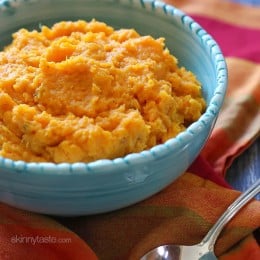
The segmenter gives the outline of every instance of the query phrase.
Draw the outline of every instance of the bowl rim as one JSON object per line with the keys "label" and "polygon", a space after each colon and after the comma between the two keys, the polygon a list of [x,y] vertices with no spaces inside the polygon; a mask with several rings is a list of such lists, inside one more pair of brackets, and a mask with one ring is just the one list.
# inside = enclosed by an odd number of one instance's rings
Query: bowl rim
{"label": "bowl rim", "polygon": [[[151,12],[159,12],[164,15],[168,16],[182,24],[182,26],[194,35],[195,39],[200,41],[203,46],[209,48],[209,55],[215,66],[216,76],[216,87],[212,97],[207,105],[205,112],[201,115],[199,119],[193,123],[175,137],[171,138],[164,143],[156,145],[149,149],[136,153],[131,153],[124,156],[113,159],[100,159],[90,162],[59,163],[47,162],[26,162],[22,160],[14,160],[0,156],[0,169],[13,170],[17,173],[32,172],[37,167],[35,174],[56,174],[61,175],[74,174],[92,174],[94,171],[96,176],[101,172],[97,171],[101,169],[110,169],[122,164],[126,166],[142,163],[148,163],[157,158],[159,158],[169,152],[174,150],[180,146],[186,145],[192,138],[206,127],[207,122],[213,122],[216,118],[221,108],[226,94],[228,74],[226,61],[220,47],[210,34],[192,18],[184,12],[174,6],[159,0],[129,0],[128,2],[134,6],[135,3],[139,3],[141,7]],[[17,7],[19,3],[37,2],[37,0],[22,0],[18,1],[8,0],[0,0],[0,12],[13,5]],[[116,2],[119,4],[122,2],[118,1]]]}

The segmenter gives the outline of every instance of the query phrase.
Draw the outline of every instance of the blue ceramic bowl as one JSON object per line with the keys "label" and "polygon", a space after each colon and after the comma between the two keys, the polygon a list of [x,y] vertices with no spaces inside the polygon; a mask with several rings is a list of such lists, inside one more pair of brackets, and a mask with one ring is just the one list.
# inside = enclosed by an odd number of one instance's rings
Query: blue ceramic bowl
{"label": "blue ceramic bowl", "polygon": [[15,161],[0,157],[0,201],[24,209],[36,212],[58,215],[69,216],[93,214],[111,211],[133,204],[155,194],[181,175],[195,159],[204,145],[213,127],[223,102],[225,94],[227,81],[227,70],[224,58],[217,44],[208,33],[188,16],[172,6],[167,5],[159,1],[143,0],[47,0],[8,1],[0,1],[0,49],[11,41],[11,33],[24,26],[29,29],[39,28],[39,24],[51,24],[60,20],[95,19],[102,21],[116,28],[134,28],[142,34],[149,34],[155,37],[162,36],[166,38],[166,44],[173,54],[179,59],[179,63],[196,74],[203,86],[203,94],[207,104],[206,112],[184,132],[162,144],[137,154],[130,154],[122,158],[117,158],[113,160],[100,160],[89,163],[58,164],[48,163],[26,163],[22,161]]}

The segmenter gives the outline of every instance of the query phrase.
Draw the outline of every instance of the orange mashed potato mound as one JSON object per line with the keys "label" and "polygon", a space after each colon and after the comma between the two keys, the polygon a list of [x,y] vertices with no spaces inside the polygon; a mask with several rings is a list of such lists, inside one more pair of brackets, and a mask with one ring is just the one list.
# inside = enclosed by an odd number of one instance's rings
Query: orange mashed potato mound
{"label": "orange mashed potato mound", "polygon": [[75,22],[69,21],[63,21],[55,24],[50,28],[46,26],[42,26],[40,31],[22,29],[13,34],[13,42],[0,53],[0,156],[8,158],[30,162],[46,161],[58,163],[63,162],[88,162],[104,158],[110,159],[123,156],[130,153],[148,149],[155,145],[160,144],[175,136],[200,117],[205,108],[205,102],[201,93],[201,86],[194,74],[183,68],[178,67],[177,59],[171,55],[162,38],[155,39],[150,36],[140,36],[134,29],[122,29],[116,30],[104,23],[93,20],[89,22],[80,20]]}

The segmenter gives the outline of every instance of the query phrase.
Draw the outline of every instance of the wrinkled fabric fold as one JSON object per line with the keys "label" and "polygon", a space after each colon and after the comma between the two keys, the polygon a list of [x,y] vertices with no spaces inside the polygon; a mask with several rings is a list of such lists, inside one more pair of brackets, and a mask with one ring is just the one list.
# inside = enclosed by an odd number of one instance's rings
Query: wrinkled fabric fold
{"label": "wrinkled fabric fold", "polygon": [[229,78],[228,89],[224,104],[217,121],[212,134],[201,154],[209,163],[215,171],[224,176],[227,169],[232,163],[234,159],[249,147],[251,143],[255,141],[259,137],[260,123],[260,64],[237,58],[231,58],[227,57],[226,59],[229,73]]}
{"label": "wrinkled fabric fold", "polygon": [[259,15],[259,11],[260,7],[258,6],[250,6],[236,3],[231,0],[220,0],[222,1],[216,0],[165,0],[161,2],[173,5],[178,8],[191,15],[202,15],[206,18],[215,19],[224,22],[242,27],[248,28],[253,29],[251,28],[259,29],[260,19]]}
{"label": "wrinkled fabric fold", "polygon": [[29,259],[27,260],[36,259],[40,260],[47,259],[88,259],[93,260],[98,259],[93,251],[79,236],[49,217],[14,208],[10,206],[0,203],[0,260],[11,259],[18,260]]}

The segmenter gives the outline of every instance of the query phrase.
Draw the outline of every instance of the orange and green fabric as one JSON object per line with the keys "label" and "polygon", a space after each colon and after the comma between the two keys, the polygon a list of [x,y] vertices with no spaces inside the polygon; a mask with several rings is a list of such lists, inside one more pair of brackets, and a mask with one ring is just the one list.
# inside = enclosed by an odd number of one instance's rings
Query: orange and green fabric
{"label": "orange and green fabric", "polygon": [[[225,103],[211,136],[201,154],[187,171],[169,186],[157,194],[142,202],[126,208],[105,214],[67,218],[46,216],[16,209],[0,202],[0,260],[10,259],[15,260],[68,259],[79,260],[83,259],[120,260],[136,260],[148,250],[161,244],[172,243],[190,245],[199,242],[228,206],[241,194],[229,186],[225,180],[225,174],[235,158],[243,152],[259,137],[260,121],[260,7],[235,3],[227,0],[167,0],[166,2],[174,5],[190,15],[208,31],[218,42],[226,58],[229,71],[229,85]],[[255,260],[260,259],[259,237],[260,215],[260,201],[253,200],[242,209],[224,229],[216,243],[215,252],[220,260]]]}

